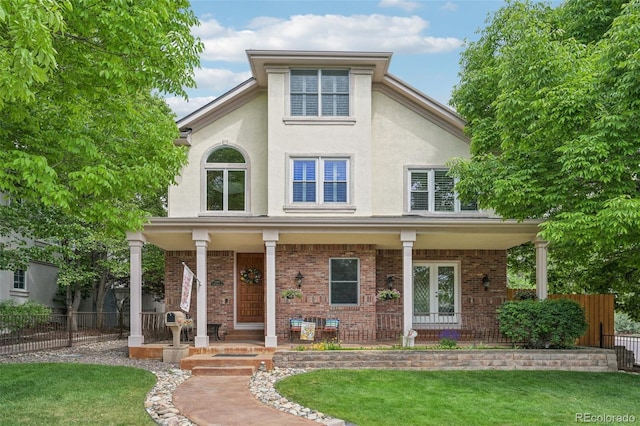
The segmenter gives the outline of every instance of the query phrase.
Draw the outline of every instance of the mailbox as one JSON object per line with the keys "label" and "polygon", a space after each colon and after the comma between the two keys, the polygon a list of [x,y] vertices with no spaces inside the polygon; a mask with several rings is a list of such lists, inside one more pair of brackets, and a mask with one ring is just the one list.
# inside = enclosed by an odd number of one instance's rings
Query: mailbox
{"label": "mailbox", "polygon": [[170,311],[165,314],[165,325],[168,326],[182,326],[185,320],[185,314],[179,311]]}

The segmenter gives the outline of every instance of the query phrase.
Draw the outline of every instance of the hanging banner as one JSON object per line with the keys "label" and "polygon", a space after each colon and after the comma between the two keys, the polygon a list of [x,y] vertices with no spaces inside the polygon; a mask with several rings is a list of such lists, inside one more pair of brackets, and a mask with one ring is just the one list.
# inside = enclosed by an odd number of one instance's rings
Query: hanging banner
{"label": "hanging banner", "polygon": [[189,312],[190,306],[192,285],[194,276],[193,272],[184,264],[183,278],[182,283],[182,291],[180,307],[184,312]]}
{"label": "hanging banner", "polygon": [[309,340],[313,341],[315,337],[315,330],[316,324],[313,322],[302,322],[301,326],[300,339],[303,340]]}

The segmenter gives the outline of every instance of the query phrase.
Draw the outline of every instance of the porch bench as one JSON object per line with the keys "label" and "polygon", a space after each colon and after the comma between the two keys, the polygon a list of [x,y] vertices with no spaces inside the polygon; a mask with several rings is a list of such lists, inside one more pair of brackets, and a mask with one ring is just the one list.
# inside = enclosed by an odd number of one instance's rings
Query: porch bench
{"label": "porch bench", "polygon": [[305,318],[289,318],[289,333],[290,341],[292,343],[296,332],[300,341],[300,334],[303,322],[310,322],[315,324],[315,331],[314,340],[322,340],[324,334],[335,335],[336,339],[339,339],[339,326],[340,320],[332,318],[328,319],[323,317],[309,317]]}

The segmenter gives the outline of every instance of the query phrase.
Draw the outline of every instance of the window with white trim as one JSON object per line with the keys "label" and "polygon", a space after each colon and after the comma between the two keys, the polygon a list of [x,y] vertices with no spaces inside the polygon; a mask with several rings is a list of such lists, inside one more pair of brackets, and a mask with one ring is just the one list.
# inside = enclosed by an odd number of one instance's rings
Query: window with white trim
{"label": "window with white trim", "polygon": [[349,70],[319,70],[292,70],[290,74],[290,96],[291,116],[349,116]]}
{"label": "window with white trim", "polygon": [[332,258],[330,261],[330,305],[357,305],[359,300],[359,259],[355,258]]}
{"label": "window with white trim", "polygon": [[461,202],[454,190],[455,182],[454,178],[448,175],[448,169],[410,169],[408,175],[408,211],[415,212],[428,212],[432,213],[449,212],[478,211],[476,201],[466,203]]}
{"label": "window with white trim", "polygon": [[16,270],[14,272],[13,285],[13,289],[18,290],[26,290],[26,284],[25,275],[26,275],[24,270]]}
{"label": "window with white trim", "polygon": [[227,212],[241,212],[246,210],[247,200],[247,164],[243,154],[231,147],[222,147],[215,150],[208,155],[204,168],[205,168],[206,193],[205,206],[206,211]]}
{"label": "window with white trim", "polygon": [[344,158],[330,158],[319,157],[315,158],[291,158],[291,203],[314,203],[319,204],[342,203],[349,203],[349,160]]}

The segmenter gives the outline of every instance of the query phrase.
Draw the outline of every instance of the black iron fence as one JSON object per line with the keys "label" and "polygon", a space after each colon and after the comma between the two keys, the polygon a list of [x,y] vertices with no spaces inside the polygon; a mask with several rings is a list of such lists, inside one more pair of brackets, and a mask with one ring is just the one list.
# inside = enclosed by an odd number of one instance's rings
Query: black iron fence
{"label": "black iron fence", "polygon": [[626,370],[635,370],[640,369],[640,336],[636,335],[616,335],[602,334],[601,339],[601,347],[615,350],[617,355],[618,363],[618,368]]}
{"label": "black iron fence", "polygon": [[125,337],[128,333],[129,325],[129,314],[109,313],[79,312],[71,315],[63,314],[37,315],[0,315],[0,355],[66,347],[70,347],[75,343],[93,341],[112,340]]}

